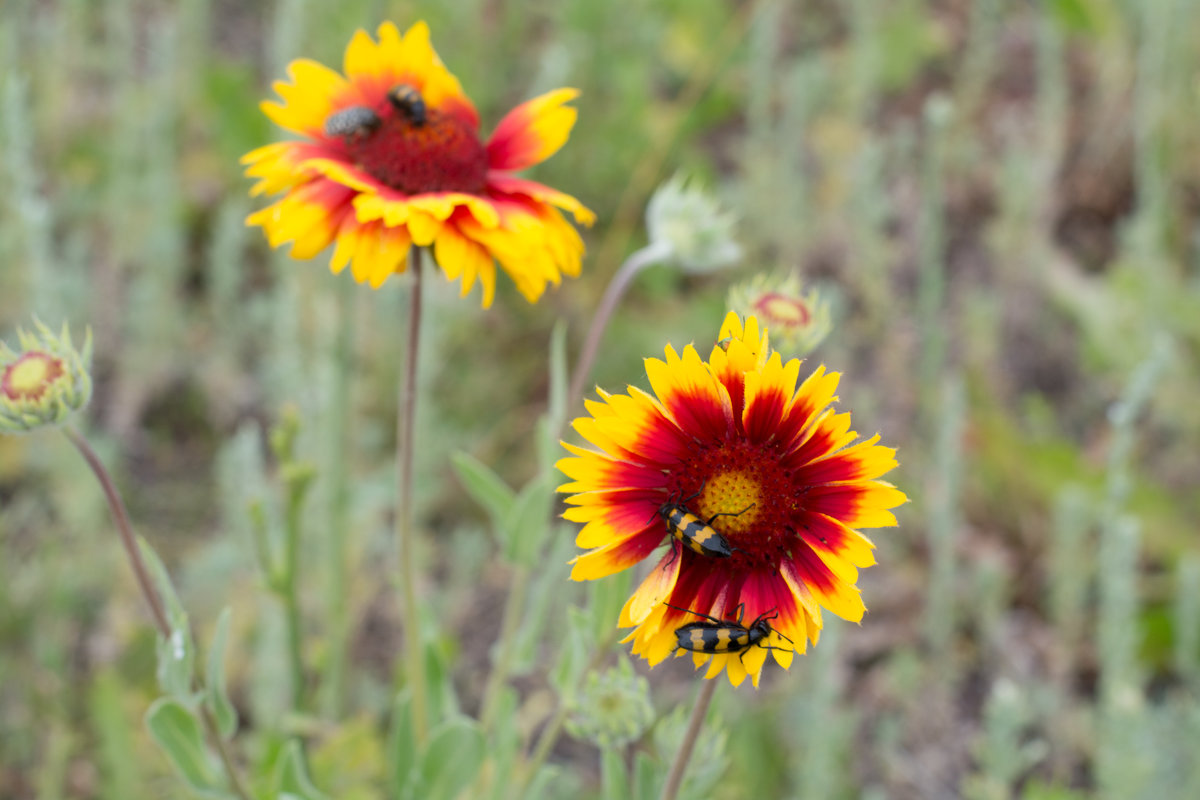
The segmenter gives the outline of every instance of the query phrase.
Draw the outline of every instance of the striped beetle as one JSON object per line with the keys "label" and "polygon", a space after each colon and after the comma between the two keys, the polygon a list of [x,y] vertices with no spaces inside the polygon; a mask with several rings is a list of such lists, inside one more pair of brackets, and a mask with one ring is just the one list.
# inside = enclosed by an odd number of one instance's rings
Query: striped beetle
{"label": "striped beetle", "polygon": [[[663,519],[670,535],[682,545],[701,555],[718,558],[726,558],[739,549],[729,544],[723,535],[711,526],[713,520],[720,516],[739,516],[754,507],[754,503],[739,512],[721,512],[713,515],[706,521],[687,509],[686,504],[700,495],[704,489],[704,483],[694,495],[676,502],[670,499],[655,512]],[[676,549],[672,542],[672,561],[681,551]]]}
{"label": "striped beetle", "polygon": [[427,110],[423,97],[416,88],[408,84],[399,84],[389,91],[387,97],[394,108],[404,114],[413,125],[418,127],[425,124],[427,117]]}
{"label": "striped beetle", "polygon": [[744,603],[737,606],[737,621],[724,620],[663,602],[668,607],[701,617],[703,621],[689,622],[675,629],[677,640],[676,650],[716,654],[738,654],[740,662],[748,650],[755,645],[767,650],[778,649],[788,649],[762,644],[773,631],[790,644],[795,644],[792,640],[773,628],[768,622],[779,615],[774,609],[758,616],[748,627],[742,624]]}

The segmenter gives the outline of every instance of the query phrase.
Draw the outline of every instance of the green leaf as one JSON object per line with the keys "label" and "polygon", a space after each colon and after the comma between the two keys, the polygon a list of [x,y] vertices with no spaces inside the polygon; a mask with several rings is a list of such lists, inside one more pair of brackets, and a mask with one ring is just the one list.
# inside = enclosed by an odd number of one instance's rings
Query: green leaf
{"label": "green leaf", "polygon": [[167,756],[181,776],[191,789],[206,798],[230,798],[234,796],[224,789],[224,781],[210,759],[204,743],[201,726],[195,717],[184,705],[174,698],[164,697],[154,702],[146,713],[145,722],[152,737]]}
{"label": "green leaf", "polygon": [[503,539],[510,545],[505,548],[505,556],[514,563],[533,566],[537,563],[540,550],[549,527],[549,517],[554,494],[553,488],[554,476],[546,471],[532,480],[521,490],[503,525]]}
{"label": "green leaf", "polygon": [[459,714],[459,701],[453,682],[450,665],[441,648],[434,643],[430,643],[425,646],[426,684],[429,711],[431,724],[436,725],[439,721]]}
{"label": "green leaf", "polygon": [[411,714],[411,699],[409,691],[406,689],[398,693],[394,702],[389,740],[390,765],[388,778],[391,789],[387,796],[397,798],[411,796],[403,790],[414,777],[414,768],[418,760],[417,749]]}
{"label": "green leaf", "polygon": [[98,743],[98,759],[103,779],[101,797],[130,798],[136,797],[135,788],[141,784],[140,770],[141,764],[135,755],[136,751],[133,739],[134,727],[127,718],[123,705],[123,687],[118,672],[109,668],[104,668],[96,674],[89,693],[89,711],[90,727]]}
{"label": "green leaf", "polygon": [[315,787],[308,774],[303,753],[299,741],[293,739],[287,743],[278,765],[276,776],[277,795],[281,797],[292,797],[298,800],[330,800],[327,796]]}
{"label": "green leaf", "polygon": [[224,655],[226,650],[232,609],[225,607],[218,618],[215,634],[209,650],[207,663],[204,702],[213,715],[220,736],[228,740],[236,731],[238,722],[236,711],[228,695],[224,667]]}
{"label": "green leaf", "polygon": [[420,779],[414,796],[423,800],[453,800],[474,781],[482,764],[485,751],[485,739],[476,721],[463,717],[449,720],[434,730],[421,761]]}
{"label": "green leaf", "polygon": [[194,670],[195,651],[187,615],[179,599],[165,567],[151,546],[143,538],[138,537],[139,549],[150,573],[151,579],[162,602],[171,632],[168,637],[158,636],[156,645],[157,661],[157,676],[160,687],[167,695],[183,700],[191,700]]}
{"label": "green leaf", "polygon": [[604,748],[601,754],[601,768],[602,796],[603,800],[629,800],[629,782],[625,763],[619,752],[612,748]]}
{"label": "green leaf", "polygon": [[469,495],[484,508],[498,534],[502,532],[503,522],[511,512],[516,496],[514,491],[489,467],[465,452],[459,452],[451,455],[451,462],[461,482]]}
{"label": "green leaf", "polygon": [[664,770],[656,761],[644,752],[637,752],[635,761],[633,781],[633,800],[653,800],[659,796],[661,788],[660,779],[663,775]]}

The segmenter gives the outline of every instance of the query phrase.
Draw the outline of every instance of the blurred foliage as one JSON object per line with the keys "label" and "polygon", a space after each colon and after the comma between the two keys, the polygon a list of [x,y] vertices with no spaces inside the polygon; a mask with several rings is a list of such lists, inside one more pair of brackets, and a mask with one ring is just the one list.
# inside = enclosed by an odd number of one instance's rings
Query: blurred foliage
{"label": "blurred foliage", "polygon": [[[654,796],[694,686],[685,658],[646,673],[658,721],[638,742],[603,749],[561,738],[533,776],[511,774],[595,669],[612,665],[610,627],[627,585],[569,585],[567,525],[519,537],[546,487],[547,354],[555,321],[566,320],[571,355],[605,286],[623,258],[645,242],[641,213],[657,185],[678,170],[702,177],[737,216],[742,267],[703,277],[654,266],[641,275],[610,328],[591,382],[611,389],[646,384],[640,359],[715,333],[728,285],[763,271],[793,272],[834,300],[834,330],[809,359],[844,372],[840,396],[862,432],[881,430],[903,464],[894,479],[912,498],[898,529],[875,532],[880,564],[862,575],[869,615],[859,628],[830,619],[820,647],[756,691],[722,689],[691,774],[693,797],[1187,798],[1200,782],[1193,750],[1200,731],[1200,644],[1195,532],[1200,513],[1200,130],[1192,120],[1200,79],[1200,2],[1127,0],[827,2],[676,0],[229,2],[222,0],[7,0],[0,18],[0,322],[4,337],[32,316],[96,332],[91,435],[125,492],[138,529],[161,555],[195,631],[195,669],[227,686],[239,760],[257,797],[503,796],[523,779],[528,797]],[[336,64],[355,28],[420,19],[480,110],[485,132],[514,104],[556,85],[580,87],[579,121],[566,148],[531,172],[598,211],[582,276],[530,307],[507,285],[486,314],[436,280],[429,290],[416,468],[430,670],[442,725],[424,751],[411,746],[404,695],[395,693],[401,627],[388,574],[393,431],[405,281],[373,293],[330,275],[324,257],[296,264],[240,225],[251,208],[237,158],[274,135],[258,104],[295,56]],[[213,777],[184,712],[197,697],[156,700],[155,641],[95,487],[63,440],[46,435],[0,438],[0,798],[177,798],[183,784],[151,737],[174,736],[197,785]],[[495,658],[520,678],[492,694],[494,727],[475,724]],[[290,591],[269,591],[274,558],[290,540],[300,565]],[[495,650],[509,589],[524,585],[514,605],[523,639]],[[290,463],[314,467],[302,512],[288,510]],[[287,457],[267,445],[286,403],[297,409]]]}

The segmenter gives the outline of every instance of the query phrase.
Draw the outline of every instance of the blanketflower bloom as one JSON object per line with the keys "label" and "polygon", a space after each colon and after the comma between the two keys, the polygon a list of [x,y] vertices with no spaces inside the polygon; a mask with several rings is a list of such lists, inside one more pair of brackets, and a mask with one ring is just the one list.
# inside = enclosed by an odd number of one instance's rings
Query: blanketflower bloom
{"label": "blanketflower bloom", "polygon": [[[859,569],[874,565],[873,543],[857,529],[896,525],[892,509],[908,499],[899,489],[878,479],[896,465],[895,450],[879,445],[879,435],[861,442],[850,428],[850,415],[832,410],[839,375],[819,367],[797,387],[801,362],[772,352],[756,318],[728,314],[707,363],[690,344],[679,354],[667,345],[665,360],[645,359],[652,395],[631,386],[628,394],[600,393],[600,400],[586,403],[590,415],[575,420],[574,429],[598,450],[563,443],[574,456],[560,460],[558,468],[572,480],[559,490],[572,493],[564,518],[584,524],[576,543],[589,551],[574,559],[573,579],[598,579],[635,565],[667,540],[668,549],[622,609],[618,626],[632,628],[633,652],[655,665],[678,650],[679,628],[711,617],[724,626],[740,621],[746,629],[761,617],[771,628],[761,640],[726,652],[692,652],[696,667],[708,663],[707,679],[725,672],[736,687],[749,675],[756,687],[769,651],[785,670],[809,640],[816,644],[822,625],[822,607],[847,620],[860,621],[866,609],[856,585]],[[732,551],[723,557],[693,551],[669,536],[658,513],[666,503],[679,503],[721,533]]]}
{"label": "blanketflower bloom", "polygon": [[528,300],[535,303],[549,284],[559,284],[562,274],[578,276],[584,247],[581,237],[558,209],[570,211],[578,222],[590,225],[595,216],[574,197],[512,174],[549,158],[566,142],[578,112],[565,104],[578,95],[577,89],[557,89],[519,105],[500,121],[487,143],[480,140],[477,110],[432,48],[427,25],[419,21],[403,35],[389,21],[378,28],[378,42],[359,29],[346,49],[342,74],[310,59],[295,60],[288,69],[291,80],[273,85],[283,102],[262,102],[262,111],[280,126],[305,138],[262,146],[243,157],[247,176],[259,179],[250,195],[286,192],[281,200],[249,217],[246,224],[262,226],[272,248],[291,241],[293,258],[311,258],[336,242],[330,269],[339,274],[348,264],[355,279],[378,289],[391,274],[404,271],[410,246],[432,247],[434,258],[450,281],[461,278],[464,297],[478,278],[484,307],[492,304],[497,261]]}

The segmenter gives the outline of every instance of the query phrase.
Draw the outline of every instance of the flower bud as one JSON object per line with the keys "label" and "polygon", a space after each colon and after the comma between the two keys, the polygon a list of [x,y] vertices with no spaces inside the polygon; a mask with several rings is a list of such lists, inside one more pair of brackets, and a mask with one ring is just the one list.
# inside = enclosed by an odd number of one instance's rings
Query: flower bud
{"label": "flower bud", "polygon": [[781,352],[792,356],[803,357],[813,351],[830,331],[832,326],[830,304],[821,298],[818,290],[814,289],[805,292],[801,281],[793,275],[782,278],[760,274],[749,281],[732,288],[728,299],[729,308],[743,316],[755,316],[770,333],[772,344]]}
{"label": "flower bud", "polygon": [[623,658],[616,667],[600,674],[590,673],[581,692],[573,705],[572,712],[566,722],[567,731],[577,738],[588,740],[603,749],[622,747],[640,738],[654,720],[655,714],[649,695],[649,688],[646,679],[635,674],[629,661]]}
{"label": "flower bud", "polygon": [[92,348],[91,331],[87,332],[81,352],[73,347],[68,327],[64,325],[58,338],[43,323],[35,319],[36,333],[17,329],[19,348],[15,350],[0,341],[0,433],[24,433],[43,427],[62,423],[74,412],[84,407],[91,398],[92,384],[89,372]]}
{"label": "flower bud", "polygon": [[732,264],[741,257],[742,251],[733,235],[734,217],[719,207],[715,199],[707,192],[677,175],[660,186],[649,202],[646,213],[646,222],[651,245],[664,253],[662,260],[673,260],[688,272],[710,272]]}

